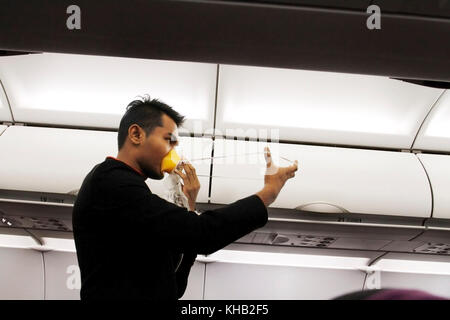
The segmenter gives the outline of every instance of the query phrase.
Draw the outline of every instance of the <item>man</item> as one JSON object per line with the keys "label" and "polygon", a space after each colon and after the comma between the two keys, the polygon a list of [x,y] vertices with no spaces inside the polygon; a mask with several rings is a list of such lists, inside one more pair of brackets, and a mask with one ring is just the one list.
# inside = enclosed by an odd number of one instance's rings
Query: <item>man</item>
{"label": "man", "polygon": [[[188,199],[189,210],[164,200],[151,192],[145,182],[147,178],[162,180],[161,161],[177,144],[177,129],[183,122],[184,118],[166,104],[154,99],[145,98],[131,102],[120,123],[118,135],[118,154],[116,158],[110,157],[93,168],[84,180],[73,209],[73,229],[82,282],[81,299],[176,299],[182,296],[186,288],[188,275],[197,254],[210,254],[222,248],[265,224],[268,218],[267,206],[274,201],[287,180],[295,175],[297,163],[289,167],[279,168],[272,174],[266,175],[264,188],[257,193],[219,209],[206,211],[199,215],[194,212],[196,199],[200,186],[194,167],[186,163],[182,170],[174,171],[184,180],[183,192]],[[269,152],[267,154],[267,167],[273,169]],[[178,261],[179,254],[183,254],[182,262]]]}

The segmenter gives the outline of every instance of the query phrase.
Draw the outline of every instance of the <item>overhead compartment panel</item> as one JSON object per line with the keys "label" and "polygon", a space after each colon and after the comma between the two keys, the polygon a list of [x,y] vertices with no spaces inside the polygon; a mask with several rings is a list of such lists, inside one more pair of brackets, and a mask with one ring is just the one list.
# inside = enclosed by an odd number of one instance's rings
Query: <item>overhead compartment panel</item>
{"label": "overhead compartment panel", "polygon": [[[8,227],[8,224],[3,222],[3,218],[1,224],[5,226],[0,228],[0,247],[16,248],[20,248],[27,249],[36,247],[39,244],[31,237],[32,236],[23,229],[15,228]],[[2,213],[0,211],[0,217],[3,217]]]}
{"label": "overhead compartment panel", "polygon": [[185,128],[192,132],[195,127],[199,134],[206,128],[212,128],[215,96],[217,66],[213,64],[195,63],[140,59],[94,56],[46,53],[29,55],[4,57],[0,59],[0,78],[9,97],[15,120],[19,122],[79,126],[98,128],[118,128],[121,117],[124,113],[128,104],[139,96],[149,94],[151,98],[157,98],[171,106],[176,110],[187,117]]}
{"label": "overhead compartment panel", "polygon": [[[9,104],[6,96],[2,86],[0,85],[0,122],[6,121],[7,122],[12,122],[12,118],[11,113],[9,108]],[[2,79],[0,77],[0,82],[1,84]],[[0,134],[1,132],[1,127],[0,129]],[[0,60],[1,62],[1,57]]]}
{"label": "overhead compartment panel", "polygon": [[389,253],[373,265],[376,270],[380,271],[380,280],[381,288],[392,288],[405,289],[422,290],[428,293],[448,298],[450,298],[450,256],[408,254],[406,253]]}
{"label": "overhead compartment panel", "polygon": [[7,129],[7,126],[3,125],[0,125],[0,136],[1,136],[3,132]]}
{"label": "overhead compartment panel", "polygon": [[45,300],[79,300],[80,298],[81,281],[80,270],[78,265],[76,253],[56,251],[51,251],[47,252],[44,252],[45,268],[46,291]]}
{"label": "overhead compartment panel", "polygon": [[5,300],[40,300],[44,299],[44,273],[42,253],[29,248],[37,246],[37,244],[26,231],[20,229],[4,228],[0,227],[0,299]]}
{"label": "overhead compartment panel", "polygon": [[426,115],[443,90],[421,86],[383,77],[351,74],[227,65],[221,65],[219,72],[217,119],[218,133],[239,137],[256,133],[260,138],[259,130],[268,131],[271,139],[316,143],[367,146],[400,149],[410,149],[417,131]]}
{"label": "overhead compartment panel", "polygon": [[371,252],[348,251],[344,253],[332,250],[301,249],[253,246],[249,245],[232,245],[207,257],[211,262],[206,265],[205,299],[231,299],[235,300],[256,299],[267,299],[271,300],[284,299],[330,299],[354,291],[361,290],[364,282],[365,274],[359,270],[378,254]]}
{"label": "overhead compartment panel", "polygon": [[206,264],[195,261],[189,273],[188,283],[184,294],[180,300],[203,300],[204,290],[205,270]]}
{"label": "overhead compartment panel", "polygon": [[433,192],[433,218],[450,219],[450,199],[449,195],[450,187],[450,156],[446,155],[422,154],[418,154],[419,159],[423,163],[431,183]]}
{"label": "overhead compartment panel", "polygon": [[[22,126],[10,126],[0,138],[0,150],[3,150],[0,171],[0,189],[57,193],[63,194],[75,191],[79,189],[85,177],[95,165],[104,161],[107,156],[117,156],[117,133],[113,132],[32,127]],[[212,140],[205,138],[180,137],[180,144],[183,148],[183,153],[191,159],[203,157],[210,154]],[[202,188],[197,199],[200,202],[207,202],[210,166],[209,162],[200,161],[196,166]],[[153,193],[163,196],[165,191],[164,180],[159,181],[147,179],[148,184]]]}
{"label": "overhead compartment panel", "polygon": [[412,149],[423,150],[450,152],[450,125],[449,127],[450,119],[450,90],[446,90],[444,94],[442,95],[425,121],[418,134]]}
{"label": "overhead compartment panel", "polygon": [[229,203],[257,192],[263,188],[265,165],[263,150],[266,145],[270,146],[274,162],[282,166],[291,165],[284,159],[298,160],[298,171],[295,178],[288,180],[271,207],[291,209],[297,208],[305,211],[339,213],[356,213],[415,217],[431,217],[431,192],[425,172],[415,155],[410,153],[299,145],[216,139],[214,149],[214,159],[211,202],[220,204]]}

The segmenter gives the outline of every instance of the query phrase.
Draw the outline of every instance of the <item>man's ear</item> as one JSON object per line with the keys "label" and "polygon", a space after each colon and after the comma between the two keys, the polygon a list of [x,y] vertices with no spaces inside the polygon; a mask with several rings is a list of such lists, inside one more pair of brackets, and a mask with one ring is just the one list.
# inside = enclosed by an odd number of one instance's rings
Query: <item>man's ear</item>
{"label": "man's ear", "polygon": [[145,133],[143,129],[138,125],[136,124],[134,124],[130,126],[128,130],[128,136],[131,141],[132,144],[134,145],[138,145],[142,143],[142,142],[145,138]]}

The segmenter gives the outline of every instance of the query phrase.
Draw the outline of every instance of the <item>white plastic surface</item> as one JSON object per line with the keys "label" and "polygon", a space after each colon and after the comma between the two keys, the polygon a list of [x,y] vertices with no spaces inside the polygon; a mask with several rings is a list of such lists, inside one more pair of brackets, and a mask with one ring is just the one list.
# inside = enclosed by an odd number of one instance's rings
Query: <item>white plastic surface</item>
{"label": "white plastic surface", "polygon": [[417,155],[422,162],[427,172],[430,179],[433,191],[434,204],[433,209],[433,217],[435,218],[450,219],[450,156],[446,155],[424,154],[419,154]]}
{"label": "white plastic surface", "polygon": [[450,298],[450,256],[426,255],[422,254],[418,255],[402,253],[389,253],[374,264],[374,267],[380,269],[381,288],[413,289],[418,290],[422,290],[435,295]]}
{"label": "white plastic surface", "polygon": [[45,300],[80,300],[81,276],[78,264],[77,257],[75,252],[50,251],[48,252],[44,252],[45,265],[46,285]]}
{"label": "white plastic surface", "polygon": [[7,92],[16,121],[20,122],[85,126],[99,128],[117,128],[128,104],[140,95],[149,94],[151,98],[157,98],[173,107],[174,109],[187,117],[186,128],[202,131],[207,127],[212,127],[215,96],[217,66],[212,64],[140,59],[83,55],[45,53],[39,54],[0,57],[0,77]]}
{"label": "white plastic surface", "polygon": [[447,90],[441,97],[424,123],[420,131],[414,144],[413,148],[419,150],[450,151],[450,90]]}
{"label": "white plastic surface", "polygon": [[47,250],[55,251],[72,253],[76,253],[76,249],[74,240],[72,232],[66,232],[50,230],[37,230],[29,229],[28,231],[32,234],[42,242],[40,249],[44,251]]}
{"label": "white plastic surface", "polygon": [[311,254],[307,254],[308,250],[298,250],[298,254],[287,248],[291,253],[259,252],[232,250],[221,250],[208,257],[212,259],[217,259],[217,262],[207,263],[206,268],[205,299],[268,299],[272,300],[283,299],[330,299],[349,292],[362,289],[365,274],[358,270],[369,262],[373,254],[369,254],[354,252],[348,252],[348,256],[343,256],[342,253],[334,254],[332,250],[322,251],[322,256],[313,250]]}
{"label": "white plastic surface", "polygon": [[[29,230],[43,242],[43,248],[51,251],[44,252],[46,280],[46,288],[45,299],[50,300],[56,299],[60,300],[63,299],[76,300],[80,299],[81,280],[81,276],[76,254],[75,245],[72,234],[65,232],[37,230]],[[195,262],[191,269],[186,290],[183,299],[188,299],[201,300],[203,297],[203,286],[205,266],[201,263]]]}
{"label": "white plastic surface", "polygon": [[240,128],[246,133],[229,133],[235,136],[252,135],[252,129],[260,136],[259,130],[269,130],[269,137],[276,138],[276,133],[270,133],[270,129],[279,129],[279,139],[293,141],[409,149],[424,118],[443,90],[421,86],[383,77],[338,73],[227,65],[221,65],[219,73],[217,131],[226,134],[226,130]]}
{"label": "white plastic surface", "polygon": [[0,247],[17,248],[26,248],[24,249],[33,248],[39,244],[31,237],[31,235],[24,230],[19,228],[0,227]]}
{"label": "white plastic surface", "polygon": [[186,290],[184,294],[180,300],[202,300],[203,298],[204,281],[205,273],[205,264],[196,261],[192,267],[189,274],[188,282]]}
{"label": "white plastic surface", "polygon": [[[45,300],[80,300],[81,276],[77,258],[75,253],[59,251],[50,251],[44,253],[45,262],[46,284],[46,289]],[[203,300],[203,288],[205,265],[201,263],[196,262],[192,267],[189,275],[188,284],[182,300]]]}
{"label": "white plastic surface", "polygon": [[[9,107],[8,101],[3,89],[3,88],[0,84],[0,122],[4,121],[11,122],[12,120],[11,113]],[[0,60],[1,62],[1,57]],[[1,77],[0,80],[1,82]],[[1,132],[1,128],[0,130]]]}
{"label": "white plastic surface", "polygon": [[0,300],[40,300],[44,299],[44,274],[42,253],[31,249],[24,249],[0,247]]}
{"label": "white plastic surface", "polygon": [[[64,193],[79,189],[85,177],[95,165],[104,161],[107,156],[117,156],[117,133],[113,132],[66,129],[44,128],[21,126],[10,126],[0,138],[0,150],[2,150],[2,161],[0,167],[0,189]],[[211,139],[180,137],[180,145],[184,147],[184,153],[197,155],[206,154],[210,156]],[[197,199],[199,202],[206,201],[209,187],[209,178],[199,178],[202,187]],[[198,174],[209,175],[210,167],[209,162],[199,162],[196,167]],[[154,182],[147,179],[151,190],[157,194],[165,191],[161,186],[158,190],[157,184],[163,181]]]}
{"label": "white plastic surface", "polygon": [[[269,143],[274,163],[284,166],[291,165],[283,157],[292,161],[297,159],[299,168],[295,177],[287,181],[272,207],[292,209],[304,205],[319,202],[323,202],[337,206],[351,213],[356,213],[418,217],[431,217],[431,192],[425,172],[414,154],[407,153],[368,150]],[[265,161],[263,153],[266,143],[217,139],[215,145],[214,161],[211,199],[212,203],[230,203],[255,193],[262,189],[264,184]],[[241,155],[246,153],[251,154],[246,156],[228,157],[232,155]],[[224,154],[228,158],[221,158]]]}
{"label": "white plastic surface", "polygon": [[0,125],[0,136],[1,136],[3,132],[7,129],[7,126],[3,125]]}

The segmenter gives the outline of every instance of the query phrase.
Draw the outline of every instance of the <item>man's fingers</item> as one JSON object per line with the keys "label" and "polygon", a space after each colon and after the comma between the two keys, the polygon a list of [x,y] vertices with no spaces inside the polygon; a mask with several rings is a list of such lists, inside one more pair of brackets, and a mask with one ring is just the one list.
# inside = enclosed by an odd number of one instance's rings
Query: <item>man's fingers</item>
{"label": "man's fingers", "polygon": [[183,180],[186,180],[187,179],[186,175],[182,173],[182,172],[177,169],[174,169],[174,172],[180,176]]}
{"label": "man's fingers", "polygon": [[187,176],[190,181],[193,180],[194,176],[194,172],[193,169],[191,165],[186,163],[184,167],[185,171]]}
{"label": "man's fingers", "polygon": [[267,147],[265,147],[264,152],[265,150],[264,157],[265,155],[266,165],[268,169],[270,167],[272,163],[272,159],[270,149]]}
{"label": "man's fingers", "polygon": [[199,185],[198,177],[197,177],[196,173],[196,169],[190,164],[186,164],[185,169],[187,175],[190,182],[193,186]]}
{"label": "man's fingers", "polygon": [[298,170],[298,162],[299,161],[295,160],[293,165],[290,166],[291,168],[294,172]]}

